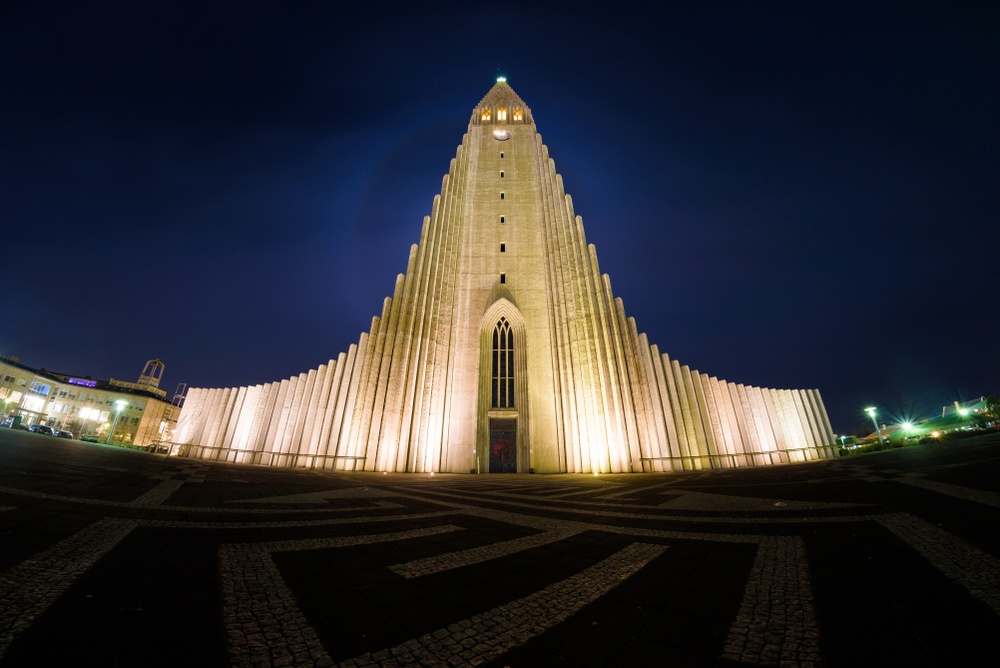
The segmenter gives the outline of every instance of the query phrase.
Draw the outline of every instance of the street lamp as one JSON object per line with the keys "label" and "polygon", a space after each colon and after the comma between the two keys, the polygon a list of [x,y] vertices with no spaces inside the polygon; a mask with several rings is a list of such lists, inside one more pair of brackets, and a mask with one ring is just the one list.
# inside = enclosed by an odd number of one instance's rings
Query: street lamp
{"label": "street lamp", "polygon": [[876,432],[878,436],[880,445],[884,444],[883,443],[882,434],[876,419],[876,407],[868,407],[864,409],[871,419],[875,427]]}
{"label": "street lamp", "polygon": [[121,411],[127,406],[127,402],[123,400],[115,400],[116,411],[115,418],[113,424],[106,441],[107,444],[110,444],[112,438],[115,432],[118,420],[120,416]]}
{"label": "street lamp", "polygon": [[[915,435],[916,426],[910,421],[904,421],[900,426],[906,433],[911,440]],[[904,445],[906,440],[904,439]]]}

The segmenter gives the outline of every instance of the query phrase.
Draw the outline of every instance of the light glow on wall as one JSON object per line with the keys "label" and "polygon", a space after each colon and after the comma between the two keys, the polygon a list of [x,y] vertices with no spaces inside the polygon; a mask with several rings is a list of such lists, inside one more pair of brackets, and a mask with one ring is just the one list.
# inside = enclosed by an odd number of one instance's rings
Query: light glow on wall
{"label": "light glow on wall", "polygon": [[26,396],[23,404],[23,408],[29,411],[36,412],[41,412],[45,404],[45,400],[43,398],[34,396]]}

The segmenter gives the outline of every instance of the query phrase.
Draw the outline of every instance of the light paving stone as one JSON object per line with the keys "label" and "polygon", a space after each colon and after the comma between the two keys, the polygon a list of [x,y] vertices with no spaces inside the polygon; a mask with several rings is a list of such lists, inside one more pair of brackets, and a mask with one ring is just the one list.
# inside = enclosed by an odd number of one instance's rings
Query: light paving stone
{"label": "light paving stone", "polygon": [[761,536],[758,546],[758,550],[737,616],[730,627],[722,658],[754,665],[801,665],[807,656],[819,656],[818,630],[804,544],[801,538],[796,536]]}
{"label": "light paving stone", "polygon": [[133,506],[146,508],[159,506],[171,496],[175,492],[183,486],[184,480],[167,479],[135,499],[131,503]]}
{"label": "light paving stone", "polygon": [[[633,543],[609,557],[571,577],[548,586],[528,596],[494,608],[477,616],[477,642],[484,646],[475,656],[484,662],[494,659],[564,621],[584,607],[607,593],[640,570],[666,550],[668,546],[644,543]],[[437,660],[454,666],[473,665],[461,654],[478,644],[473,643],[467,647],[456,638],[457,633],[449,627],[440,629],[420,637],[417,641]],[[367,654],[354,661],[375,655]]]}
{"label": "light paving stone", "polygon": [[902,483],[968,501],[1000,508],[1000,494],[985,490],[976,489],[910,476],[904,476],[894,480]]}
{"label": "light paving stone", "polygon": [[[256,646],[235,642],[228,643],[230,658],[234,664],[258,666],[276,665],[278,657],[290,655],[290,648],[299,645],[320,648],[322,644],[315,632],[299,609],[293,594],[284,582],[272,556],[273,552],[332,548],[390,542],[442,534],[461,529],[451,524],[429,528],[359,536],[225,544],[219,547],[219,563],[223,605],[223,621],[228,632],[249,637],[264,637],[265,646]],[[316,651],[314,661],[329,659],[325,652]]]}
{"label": "light paving stone", "polygon": [[444,554],[390,566],[390,570],[406,578],[419,577],[499,558],[563,540],[578,533],[579,529],[562,529],[491,544],[483,546]]}
{"label": "light paving stone", "polygon": [[[145,494],[132,501],[115,501],[103,499],[94,499],[0,486],[0,492],[25,497],[85,504],[106,507],[129,508],[142,508],[157,507],[163,510],[183,511],[187,513],[224,514],[240,515],[249,514],[275,514],[275,508],[238,508],[164,505],[155,501],[164,501],[162,489],[147,500]],[[323,512],[354,512],[363,513],[373,508],[394,509],[399,508],[400,504],[375,499],[369,507],[337,507],[281,509],[280,514],[299,514]],[[255,498],[249,502],[262,502]],[[234,526],[231,522],[224,526]]]}
{"label": "light paving stone", "polygon": [[865,504],[839,502],[798,501],[701,492],[695,491],[682,491],[677,497],[659,504],[659,508],[678,510],[719,511],[764,511],[780,509],[786,512],[809,510],[859,508]]}
{"label": "light paving stone", "polygon": [[18,564],[0,575],[0,659],[4,655],[14,638],[31,625],[76,579],[113,548],[139,524],[135,521],[109,518],[101,520],[57,543],[50,548]]}
{"label": "light paving stone", "polygon": [[995,614],[1000,615],[1000,560],[980,550],[941,528],[906,513],[878,515],[876,520],[921,555],[943,574],[963,587],[973,596],[988,606]]}

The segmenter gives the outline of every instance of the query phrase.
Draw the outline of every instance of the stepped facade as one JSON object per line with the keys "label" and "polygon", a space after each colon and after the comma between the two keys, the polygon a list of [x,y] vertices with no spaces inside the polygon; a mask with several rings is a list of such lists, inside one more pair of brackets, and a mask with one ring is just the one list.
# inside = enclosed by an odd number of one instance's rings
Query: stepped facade
{"label": "stepped facade", "polygon": [[819,391],[770,389],[728,382],[688,368],[650,344],[612,292],[609,276],[600,274],[595,247],[587,244],[582,223],[536,127],[531,110],[501,79],[474,109],[468,129],[422,227],[419,243],[411,247],[407,266],[368,332],[335,359],[290,379],[247,387],[190,389],[174,435],[175,446],[189,456],[279,466],[395,472],[645,472],[774,464],[831,456],[834,437]]}

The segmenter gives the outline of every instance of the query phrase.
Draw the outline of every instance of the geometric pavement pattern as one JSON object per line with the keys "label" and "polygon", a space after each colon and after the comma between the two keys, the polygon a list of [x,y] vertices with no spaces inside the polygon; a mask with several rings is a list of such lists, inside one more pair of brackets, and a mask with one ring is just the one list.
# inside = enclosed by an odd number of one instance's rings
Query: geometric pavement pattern
{"label": "geometric pavement pattern", "polygon": [[401,666],[875,665],[973,665],[989,656],[1000,631],[999,435],[797,465],[663,474],[593,475],[414,475],[285,470],[189,460],[0,430],[0,666],[74,662],[106,665]]}

